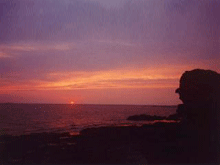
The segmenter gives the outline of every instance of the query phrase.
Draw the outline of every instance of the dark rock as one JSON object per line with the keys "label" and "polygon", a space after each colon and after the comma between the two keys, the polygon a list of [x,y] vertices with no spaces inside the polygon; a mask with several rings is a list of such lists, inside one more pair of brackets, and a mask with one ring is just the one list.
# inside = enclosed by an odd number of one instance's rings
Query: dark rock
{"label": "dark rock", "polygon": [[160,120],[164,120],[167,118],[162,116],[158,116],[154,115],[154,116],[142,114],[141,115],[137,115],[131,116],[128,117],[127,120],[140,121],[145,120],[149,121]]}
{"label": "dark rock", "polygon": [[179,104],[176,111],[179,116],[182,117],[184,116],[184,104]]}
{"label": "dark rock", "polygon": [[183,120],[185,117],[184,110],[184,106],[185,105],[182,104],[178,105],[178,106],[175,114],[172,114],[167,117],[166,120],[177,120],[175,121]]}
{"label": "dark rock", "polygon": [[[192,145],[187,138],[181,136],[178,132],[180,124],[178,123],[167,123],[160,122],[150,125],[144,125],[141,127],[134,126],[124,127],[111,127],[89,128],[81,131],[80,136],[70,136],[67,134],[61,134],[45,133],[26,135],[16,137],[10,136],[6,136],[7,138],[2,137],[3,143],[5,146],[2,151],[3,154],[2,159],[4,164],[18,163],[23,164],[86,164],[96,163],[121,164],[129,163],[148,164],[168,164],[191,163],[188,159],[193,151],[191,147]],[[68,141],[64,138],[59,138],[65,136],[69,136]],[[74,144],[75,145],[69,145],[69,143]]]}
{"label": "dark rock", "polygon": [[179,120],[180,118],[178,114],[177,113],[175,114],[170,115],[165,119],[168,120]]}
{"label": "dark rock", "polygon": [[182,129],[186,131],[187,134],[191,134],[192,138],[194,138],[195,145],[197,145],[198,153],[193,156],[198,158],[195,162],[202,159],[203,163],[208,163],[212,162],[216,163],[220,163],[220,151],[219,147],[220,141],[220,106],[220,75],[216,72],[209,70],[196,69],[191,71],[187,71],[181,76],[180,83],[180,87],[176,91],[176,93],[179,93],[180,97],[184,104],[178,107],[177,112],[183,117],[182,124]]}

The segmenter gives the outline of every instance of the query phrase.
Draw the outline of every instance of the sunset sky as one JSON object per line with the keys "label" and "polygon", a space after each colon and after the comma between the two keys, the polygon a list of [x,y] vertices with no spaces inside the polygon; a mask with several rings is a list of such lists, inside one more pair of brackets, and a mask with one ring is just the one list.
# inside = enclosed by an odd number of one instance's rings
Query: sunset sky
{"label": "sunset sky", "polygon": [[175,90],[179,85],[179,79],[184,71],[197,68],[214,70],[220,73],[220,0],[215,0],[0,0],[0,102],[39,103],[69,103],[74,102],[78,104],[132,104],[175,105],[181,103]]}

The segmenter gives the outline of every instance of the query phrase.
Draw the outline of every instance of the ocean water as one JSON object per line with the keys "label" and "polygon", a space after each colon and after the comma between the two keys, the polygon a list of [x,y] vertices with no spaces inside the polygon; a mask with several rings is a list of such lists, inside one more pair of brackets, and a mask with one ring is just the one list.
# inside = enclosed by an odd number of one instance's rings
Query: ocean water
{"label": "ocean water", "polygon": [[59,133],[64,132],[68,132],[73,135],[78,134],[80,130],[87,128],[93,127],[108,126],[126,126],[133,125],[140,126],[149,123],[153,123],[148,121],[130,121],[126,120],[129,116],[134,115],[143,114],[163,116],[168,116],[175,113],[177,106],[163,106],[129,105],[81,105],[59,104],[0,104],[0,135],[5,134],[14,135],[18,135],[34,133],[51,132]]}

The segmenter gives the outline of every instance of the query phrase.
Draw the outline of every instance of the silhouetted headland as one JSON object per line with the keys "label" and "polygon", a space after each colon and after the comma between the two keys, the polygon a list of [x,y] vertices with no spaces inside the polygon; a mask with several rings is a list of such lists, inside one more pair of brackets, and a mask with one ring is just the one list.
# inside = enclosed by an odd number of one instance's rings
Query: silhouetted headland
{"label": "silhouetted headland", "polygon": [[166,117],[143,115],[129,117],[128,120],[172,120],[176,120],[181,122],[159,122],[152,124],[146,124],[140,127],[136,126],[110,127],[89,128],[81,131],[79,135],[72,136],[68,133],[56,134],[58,133],[42,133],[18,136],[0,135],[0,159],[4,163],[20,163],[29,164],[33,163],[42,164],[67,164],[96,163],[115,163],[119,164],[124,163],[161,164],[200,163],[220,163],[219,158],[219,131],[220,127],[219,122],[219,112],[220,94],[219,89],[220,79],[220,75],[215,72],[207,70],[195,69],[197,70],[187,71],[181,76],[180,83],[180,87],[175,91],[179,94],[183,104],[178,105],[177,113]]}
{"label": "silhouetted headland", "polygon": [[220,162],[220,154],[219,150],[220,140],[220,82],[220,75],[216,72],[209,70],[196,69],[191,71],[187,71],[181,76],[180,83],[180,87],[176,91],[179,95],[181,100],[183,101],[183,105],[178,107],[177,112],[183,118],[181,121],[181,126],[185,133],[189,135],[194,139],[196,147],[198,150],[197,157],[197,161],[210,162]]}

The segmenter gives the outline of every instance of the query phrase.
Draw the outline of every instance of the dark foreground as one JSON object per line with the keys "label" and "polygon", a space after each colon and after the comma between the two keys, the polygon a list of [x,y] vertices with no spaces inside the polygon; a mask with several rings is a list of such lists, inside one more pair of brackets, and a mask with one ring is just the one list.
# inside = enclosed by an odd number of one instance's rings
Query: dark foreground
{"label": "dark foreground", "polygon": [[161,164],[170,163],[174,164],[185,163],[208,163],[196,156],[198,152],[198,148],[195,141],[190,136],[183,133],[178,123],[157,123],[153,125],[145,125],[141,127],[108,127],[94,128],[83,130],[79,136],[71,136],[67,133],[60,134],[50,133],[33,134],[29,135],[15,136],[4,135],[0,136],[0,147],[1,157],[0,159],[3,164],[14,163],[23,163],[28,164],[32,163],[43,164],[63,164],[100,163],[128,163]]}

